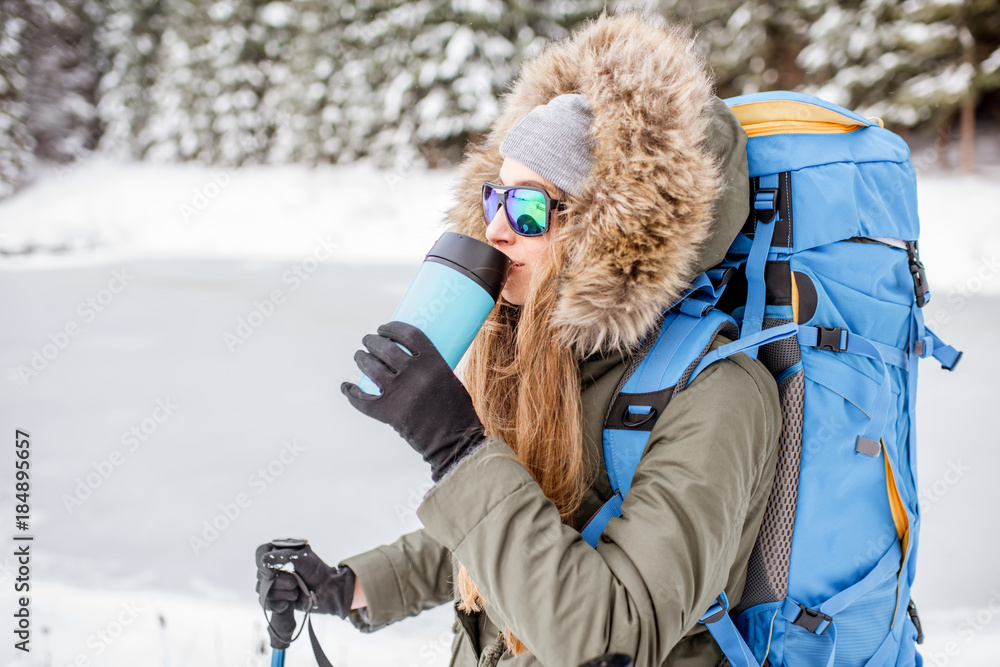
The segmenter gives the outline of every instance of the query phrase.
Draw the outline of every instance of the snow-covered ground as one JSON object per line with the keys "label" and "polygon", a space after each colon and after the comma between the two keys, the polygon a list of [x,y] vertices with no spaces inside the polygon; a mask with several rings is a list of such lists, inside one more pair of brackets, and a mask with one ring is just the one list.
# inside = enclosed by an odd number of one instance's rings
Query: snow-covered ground
{"label": "snow-covered ground", "polygon": [[116,257],[237,257],[243,259],[295,259],[313,251],[317,239],[329,237],[335,246],[333,261],[392,263],[419,260],[439,234],[442,215],[448,206],[453,172],[404,168],[382,172],[362,165],[346,167],[249,167],[237,170],[196,165],[122,164],[102,160],[48,170],[31,188],[0,204],[0,251],[12,258],[27,252],[32,269],[49,260],[63,267],[70,256],[81,261],[107,261]]}
{"label": "snow-covered ground", "polygon": [[[31,433],[32,653],[24,657],[8,643],[0,650],[0,664],[129,666],[148,665],[235,667],[265,664],[263,620],[254,591],[253,548],[274,536],[305,536],[328,562],[356,553],[420,527],[413,511],[430,481],[425,465],[386,427],[356,415],[339,392],[340,381],[359,377],[351,357],[361,337],[389,317],[423,254],[438,235],[453,173],[414,170],[386,173],[359,166],[316,169],[273,167],[238,171],[93,162],[49,175],[0,207],[0,434]],[[1000,320],[1000,172],[974,176],[921,176],[922,249],[934,296],[926,312],[943,337],[967,353],[959,372],[949,374],[926,362],[920,377],[920,456],[924,519],[916,594],[928,637],[923,650],[929,665],[996,665],[1000,654],[1000,566],[996,565],[995,477],[1000,465],[993,411],[1000,365],[992,340]],[[317,631],[335,665],[446,665],[452,615],[446,606],[366,636],[338,619],[316,618]],[[14,591],[12,464],[0,490],[0,518],[11,522],[0,558],[0,617],[12,619]],[[313,664],[306,639],[289,650],[288,665]]]}

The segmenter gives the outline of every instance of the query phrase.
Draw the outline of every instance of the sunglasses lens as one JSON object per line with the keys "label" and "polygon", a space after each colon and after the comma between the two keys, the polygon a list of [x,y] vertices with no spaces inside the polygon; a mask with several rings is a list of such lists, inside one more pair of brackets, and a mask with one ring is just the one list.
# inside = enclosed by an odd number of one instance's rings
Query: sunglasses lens
{"label": "sunglasses lens", "polygon": [[484,214],[486,220],[486,224],[489,225],[495,216],[499,207],[499,194],[490,185],[485,184],[483,188],[482,197],[482,202]]}
{"label": "sunglasses lens", "polygon": [[521,235],[528,236],[535,236],[543,234],[546,230],[547,226],[548,211],[546,205],[545,196],[537,190],[515,188],[509,191],[506,202],[506,214]]}

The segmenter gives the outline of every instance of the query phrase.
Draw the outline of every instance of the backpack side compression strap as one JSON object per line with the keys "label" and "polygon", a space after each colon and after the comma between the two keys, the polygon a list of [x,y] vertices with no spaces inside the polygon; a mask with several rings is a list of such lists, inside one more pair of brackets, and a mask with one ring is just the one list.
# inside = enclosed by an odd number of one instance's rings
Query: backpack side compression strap
{"label": "backpack side compression strap", "polygon": [[953,371],[961,359],[964,354],[951,346],[946,344],[935,334],[928,327],[924,329],[927,337],[919,339],[917,343],[917,349],[915,353],[917,357],[924,358],[931,355],[941,363],[943,369]]}
{"label": "backpack side compression strap", "polygon": [[[856,452],[874,458],[878,456],[880,449],[880,439],[886,423],[891,395],[887,363],[906,368],[907,361],[906,352],[867,339],[842,328],[819,327],[800,325],[790,322],[746,337],[720,347],[705,356],[691,374],[691,381],[710,363],[742,351],[795,335],[804,346],[836,352],[846,352],[871,358],[880,367],[883,375],[878,391],[867,413],[870,417],[870,422],[864,433],[858,436],[856,443]],[[858,391],[849,391],[846,395],[856,396]]]}

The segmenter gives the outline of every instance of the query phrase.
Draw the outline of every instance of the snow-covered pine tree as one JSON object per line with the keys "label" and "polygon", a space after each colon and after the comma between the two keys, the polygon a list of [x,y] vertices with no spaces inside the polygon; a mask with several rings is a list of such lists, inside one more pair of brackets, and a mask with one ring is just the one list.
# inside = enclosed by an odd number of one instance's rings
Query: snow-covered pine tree
{"label": "snow-covered pine tree", "polygon": [[829,5],[810,31],[810,44],[801,53],[799,61],[807,75],[809,91],[869,115],[881,117],[890,127],[949,131],[958,116],[965,113],[964,140],[971,146],[975,105],[983,94],[999,87],[1000,55],[990,59],[1000,44],[1000,0],[908,0],[900,4],[893,0],[866,0],[860,3]]}
{"label": "snow-covered pine tree", "polygon": [[217,7],[229,7],[228,2],[211,6],[199,0],[171,0],[169,11],[165,12],[163,29],[156,60],[156,79],[146,93],[150,96],[151,114],[140,135],[142,156],[155,160],[170,161],[194,160],[211,163],[216,157],[217,136],[212,124],[215,119],[213,104],[222,91],[212,87],[211,82],[215,81],[214,61],[225,48],[212,40],[214,28],[211,12]]}
{"label": "snow-covered pine tree", "polygon": [[596,0],[546,0],[540,3],[523,0],[456,0],[448,4],[428,1],[372,0],[370,4],[358,3],[359,14],[346,32],[357,55],[346,64],[345,76],[354,87],[363,76],[372,97],[367,110],[345,108],[349,126],[369,125],[364,132],[343,138],[349,153],[372,154],[385,163],[413,160],[412,149],[417,147],[432,167],[457,162],[468,139],[486,130],[498,111],[497,97],[515,77],[522,58],[537,51],[546,40],[561,38],[584,19],[598,15],[604,4]]}
{"label": "snow-covered pine tree", "polygon": [[329,26],[324,33],[323,43],[327,51],[315,63],[316,80],[324,86],[319,102],[321,106],[319,132],[322,138],[321,149],[322,160],[333,162],[349,162],[372,154],[371,139],[382,125],[382,101],[387,93],[378,87],[386,85],[386,62],[392,60],[390,50],[396,23],[405,19],[392,9],[395,3],[384,0],[360,0],[350,3],[344,3],[331,14],[339,19],[337,24]]}
{"label": "snow-covered pine tree", "polygon": [[967,29],[973,43],[967,46],[967,60],[974,70],[971,90],[963,102],[961,117],[962,121],[962,155],[963,169],[968,172],[974,169],[975,128],[977,111],[984,106],[984,102],[992,96],[994,122],[1000,121],[1000,101],[995,94],[1000,91],[1000,0],[968,0],[960,19]]}
{"label": "snow-covered pine tree", "polygon": [[373,115],[373,110],[364,108],[365,104],[373,99],[373,93],[366,75],[365,63],[357,62],[358,54],[353,50],[352,41],[358,38],[351,31],[357,32],[356,18],[361,4],[348,0],[311,0],[302,13],[303,33],[306,37],[292,55],[295,70],[302,73],[305,84],[302,112],[304,120],[292,121],[303,125],[304,144],[301,149],[303,158],[310,164],[350,161],[363,150],[361,137],[369,136],[370,123],[365,122],[365,114]]}
{"label": "snow-covered pine tree", "polygon": [[64,164],[88,153],[95,147],[100,132],[95,106],[96,94],[103,59],[93,39],[95,26],[100,22],[103,12],[99,4],[90,0],[24,0],[25,13],[22,19],[27,23],[21,33],[21,46],[26,66],[26,99],[29,110],[29,131],[35,139],[35,156],[43,160]]}
{"label": "snow-covered pine tree", "polygon": [[25,179],[32,163],[34,142],[28,130],[28,108],[25,95],[27,77],[24,71],[26,64],[21,47],[21,34],[28,25],[24,17],[26,12],[22,0],[5,0],[5,11],[0,12],[0,199],[11,195]]}
{"label": "snow-covered pine tree", "polygon": [[712,69],[719,95],[723,97],[779,89],[794,90],[803,83],[803,75],[796,58],[806,44],[809,26],[821,13],[821,3],[815,0],[638,0],[616,4],[619,9],[633,8],[665,16],[672,24],[685,23],[694,34]]}
{"label": "snow-covered pine tree", "polygon": [[[1000,127],[1000,37],[996,37],[992,45],[988,42],[983,42],[985,56],[980,63],[980,88],[982,95],[980,107],[993,121],[996,126]],[[1000,22],[1000,14],[994,18],[994,22]],[[996,31],[1000,34],[1000,28]]]}
{"label": "snow-covered pine tree", "polygon": [[106,10],[105,19],[96,29],[95,40],[104,49],[108,67],[100,82],[97,108],[102,130],[99,148],[104,153],[120,157],[142,158],[150,144],[146,131],[155,112],[151,91],[159,73],[159,57],[166,18],[164,6],[159,0],[103,0]]}
{"label": "snow-covered pine tree", "polygon": [[[262,108],[273,130],[269,138],[269,159],[273,162],[291,162],[314,165],[318,163],[335,161],[340,147],[329,142],[333,134],[331,124],[324,120],[324,114],[331,105],[329,81],[334,72],[347,58],[342,32],[345,22],[344,12],[353,11],[353,3],[343,0],[299,0],[293,4],[295,12],[286,19],[294,22],[294,36],[282,47],[280,63],[270,74],[272,88],[264,99]],[[263,17],[274,23],[285,18],[278,14],[275,3],[267,9],[272,15]]]}
{"label": "snow-covered pine tree", "polygon": [[206,3],[199,0],[173,0],[158,55],[158,76],[150,92],[155,111],[144,134],[150,157],[169,160],[195,160],[233,166],[269,162],[296,162],[313,165],[321,159],[323,138],[320,129],[326,92],[323,82],[334,69],[333,61],[340,53],[338,33],[340,0],[303,0],[299,2],[260,0]]}
{"label": "snow-covered pine tree", "polygon": [[315,15],[316,1],[288,2],[262,0],[246,0],[228,7],[229,12],[217,11],[212,27],[209,65],[200,96],[210,103],[213,120],[211,128],[215,144],[212,153],[214,162],[230,165],[299,161],[309,163],[302,152],[304,123],[309,116],[304,92],[312,77],[311,68],[293,55],[306,46],[310,38],[303,30],[303,10]]}

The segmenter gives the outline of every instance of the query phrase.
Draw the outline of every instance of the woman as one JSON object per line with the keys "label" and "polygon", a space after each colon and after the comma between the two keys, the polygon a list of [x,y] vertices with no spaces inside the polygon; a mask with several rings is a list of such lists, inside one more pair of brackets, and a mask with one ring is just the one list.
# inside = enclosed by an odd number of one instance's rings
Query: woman
{"label": "woman", "polygon": [[[746,219],[748,203],[744,132],[723,103],[713,96],[705,68],[689,39],[637,15],[601,17],[525,64],[489,137],[469,154],[459,171],[458,202],[449,214],[451,229],[489,241],[515,263],[499,303],[470,349],[461,384],[419,330],[397,322],[382,326],[355,356],[361,370],[383,387],[382,397],[372,398],[346,382],[342,389],[356,409],[390,424],[430,463],[435,483],[417,512],[426,528],[330,567],[310,552],[296,563],[296,571],[317,594],[317,610],[348,617],[361,631],[371,631],[453,599],[457,610],[452,665],[576,665],[605,652],[627,652],[639,665],[715,665],[722,654],[697,620],[723,589],[736,605],[773,479],[780,414],[775,383],[762,365],[741,354],[714,364],[672,400],[657,421],[618,519],[611,519],[595,550],[577,532],[612,494],[602,460],[601,431],[611,397],[644,336],[695,275],[719,262]],[[307,604],[290,578],[278,576],[264,605]],[[530,186],[549,216],[526,217],[510,186]],[[263,578],[289,555],[278,550],[258,556]]]}

